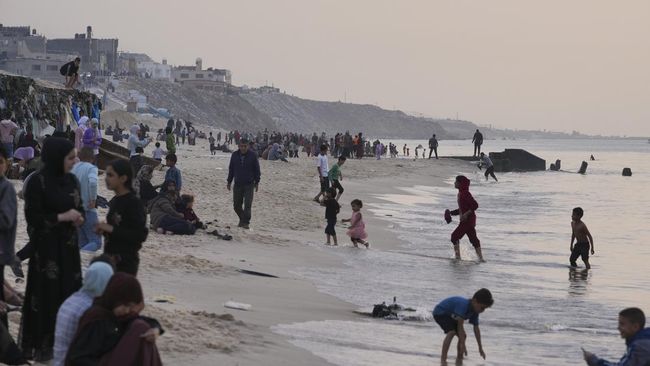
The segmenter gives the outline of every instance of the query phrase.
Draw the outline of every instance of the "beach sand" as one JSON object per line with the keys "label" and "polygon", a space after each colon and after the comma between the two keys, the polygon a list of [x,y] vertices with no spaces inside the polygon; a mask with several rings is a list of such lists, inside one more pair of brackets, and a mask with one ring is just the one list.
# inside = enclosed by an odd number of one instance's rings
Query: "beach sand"
{"label": "beach sand", "polygon": [[[318,320],[349,320],[360,316],[353,313],[355,306],[319,292],[313,284],[291,272],[297,268],[342,266],[341,260],[330,252],[338,248],[324,246],[324,208],[312,201],[319,188],[315,161],[304,154],[298,159],[290,159],[290,163],[260,160],[262,175],[259,192],[255,194],[250,231],[237,228],[237,218],[232,208],[232,194],[225,189],[230,154],[210,155],[207,140],[197,139],[197,146],[182,145],[177,148],[178,166],[183,176],[183,193],[195,194],[194,210],[204,222],[217,221],[208,228],[233,235],[233,241],[225,241],[200,230],[193,236],[169,236],[151,232],[141,251],[140,279],[146,298],[145,314],[158,318],[167,332],[157,341],[164,363],[171,365],[329,365],[326,361],[294,346],[270,330],[272,325]],[[419,184],[442,186],[445,180],[470,167],[469,163],[450,159],[428,160],[366,158],[362,160],[349,159],[343,167],[345,193],[341,199],[342,210],[339,219],[348,218],[351,212],[349,202],[355,197],[367,203],[380,200],[376,195]],[[386,220],[364,211],[372,251],[393,248],[399,245]],[[20,200],[17,249],[27,242],[26,228]],[[229,300],[253,305],[249,311],[228,309],[223,306]],[[350,245],[343,225],[338,225],[339,245]],[[272,274],[279,278],[263,277],[241,273],[242,269]],[[155,170],[153,184],[162,183],[165,172]],[[11,331],[16,334],[19,314],[11,315]],[[110,199],[112,195],[101,181],[99,194]],[[84,253],[83,260],[85,266],[92,256]],[[107,209],[100,209],[100,219],[105,218]],[[160,297],[168,298],[169,302],[155,302]],[[152,144],[144,151],[150,156]],[[21,183],[16,181],[16,190],[21,190]],[[7,273],[7,279],[13,280],[12,274]],[[24,290],[24,283],[16,286]],[[336,161],[330,157],[330,166]]]}

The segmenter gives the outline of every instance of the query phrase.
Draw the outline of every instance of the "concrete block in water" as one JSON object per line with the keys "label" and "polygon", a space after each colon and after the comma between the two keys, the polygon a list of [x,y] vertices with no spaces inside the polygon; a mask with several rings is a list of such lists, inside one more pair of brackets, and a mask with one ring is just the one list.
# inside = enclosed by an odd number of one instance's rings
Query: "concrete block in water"
{"label": "concrete block in water", "polygon": [[588,168],[588,163],[585,161],[583,161],[580,168],[578,172],[580,174],[586,174],[587,166]]}
{"label": "concrete block in water", "polygon": [[542,171],[546,170],[545,160],[538,157],[522,149],[506,149],[502,152],[490,152],[489,154],[490,158],[494,164],[495,172],[509,172]]}
{"label": "concrete block in water", "polygon": [[631,168],[627,167],[625,168],[624,168],[622,172],[622,176],[628,176],[626,177],[632,176],[632,173]]}

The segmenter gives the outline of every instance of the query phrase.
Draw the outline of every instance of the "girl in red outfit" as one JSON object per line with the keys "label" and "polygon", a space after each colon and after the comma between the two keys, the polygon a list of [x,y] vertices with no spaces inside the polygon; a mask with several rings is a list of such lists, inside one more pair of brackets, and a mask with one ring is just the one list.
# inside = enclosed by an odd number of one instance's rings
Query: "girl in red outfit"
{"label": "girl in red outfit", "polygon": [[469,191],[470,180],[464,176],[460,175],[456,177],[454,186],[459,190],[457,198],[458,204],[458,209],[449,212],[452,215],[459,215],[460,222],[457,227],[451,235],[451,242],[454,244],[455,258],[461,260],[459,245],[460,240],[463,236],[467,235],[471,243],[474,247],[480,261],[484,262],[480,245],[480,241],[477,236],[475,228],[476,224],[476,217],[475,212],[478,208],[478,204]]}

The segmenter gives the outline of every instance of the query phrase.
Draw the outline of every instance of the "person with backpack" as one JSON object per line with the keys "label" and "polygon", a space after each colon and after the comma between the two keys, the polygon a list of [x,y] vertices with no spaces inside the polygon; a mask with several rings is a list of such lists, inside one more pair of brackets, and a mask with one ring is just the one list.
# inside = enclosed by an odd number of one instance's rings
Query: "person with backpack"
{"label": "person with backpack", "polygon": [[68,89],[72,89],[78,81],[79,77],[78,73],[81,60],[80,57],[76,57],[74,60],[65,64],[60,68],[60,72],[62,76],[65,76],[65,87]]}

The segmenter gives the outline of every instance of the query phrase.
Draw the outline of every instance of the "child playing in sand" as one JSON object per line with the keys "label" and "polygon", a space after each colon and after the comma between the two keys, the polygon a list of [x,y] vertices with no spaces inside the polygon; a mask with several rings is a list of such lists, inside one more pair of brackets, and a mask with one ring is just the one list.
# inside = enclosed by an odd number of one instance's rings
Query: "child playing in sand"
{"label": "child playing in sand", "polygon": [[325,198],[321,204],[326,207],[325,216],[327,221],[327,225],[325,229],[326,238],[327,240],[326,245],[331,245],[330,239],[333,238],[333,242],[336,247],[338,245],[337,238],[335,230],[335,226],[337,221],[337,215],[340,211],[340,206],[335,198],[336,194],[336,188],[329,188],[325,194]]}
{"label": "child playing in sand", "polygon": [[[342,173],[340,169],[343,164],[347,161],[345,156],[339,156],[337,163],[334,164],[328,173],[329,178],[331,182],[331,187],[334,189],[336,202],[339,200],[344,190],[340,182],[343,178]],[[336,190],[338,190],[338,194],[336,194]]]}
{"label": "child playing in sand", "polygon": [[197,229],[206,229],[207,227],[197,216],[193,209],[194,195],[184,194],[180,198],[180,205],[176,207],[179,212],[183,213],[184,219],[193,225]]}
{"label": "child playing in sand", "polygon": [[363,220],[362,215],[360,211],[363,205],[362,201],[358,199],[354,199],[351,203],[353,213],[350,219],[343,219],[342,222],[350,222],[349,230],[347,231],[347,235],[350,236],[352,242],[354,247],[358,247],[359,243],[366,246],[367,249],[370,244],[369,242],[364,240],[367,238],[367,234],[365,230],[365,224]]}
{"label": "child playing in sand", "polygon": [[479,314],[483,312],[494,304],[491,292],[488,289],[482,288],[475,293],[471,299],[464,298],[459,296],[447,298],[436,305],[433,311],[433,317],[436,322],[442,329],[446,336],[443,342],[441,356],[441,364],[446,365],[447,356],[449,348],[454,337],[458,336],[457,355],[457,362],[462,361],[463,357],[467,355],[467,351],[465,342],[467,336],[463,325],[467,319],[473,326],[475,336],[478,344],[480,356],[484,359],[486,358],[482,345],[481,335],[479,327]]}
{"label": "child playing in sand", "polygon": [[[578,257],[581,257],[585,265],[586,269],[590,269],[589,256],[590,246],[591,248],[591,255],[595,254],[593,239],[585,223],[581,221],[584,212],[581,207],[575,207],[572,212],[572,223],[571,221],[572,233],[570,247],[571,252],[570,259],[570,263],[571,267],[577,267],[576,261]],[[574,239],[576,243],[574,246]]]}
{"label": "child playing in sand", "polygon": [[459,260],[461,259],[459,244],[460,240],[463,236],[467,235],[471,243],[475,249],[480,261],[484,261],[480,244],[480,241],[477,236],[475,228],[476,224],[476,216],[475,212],[478,208],[478,204],[469,191],[470,180],[464,176],[460,175],[456,177],[454,186],[458,189],[457,201],[459,209],[448,212],[452,215],[459,215],[459,223],[457,227],[451,235],[451,242],[453,243],[455,254],[455,258]]}

